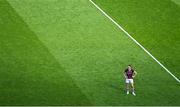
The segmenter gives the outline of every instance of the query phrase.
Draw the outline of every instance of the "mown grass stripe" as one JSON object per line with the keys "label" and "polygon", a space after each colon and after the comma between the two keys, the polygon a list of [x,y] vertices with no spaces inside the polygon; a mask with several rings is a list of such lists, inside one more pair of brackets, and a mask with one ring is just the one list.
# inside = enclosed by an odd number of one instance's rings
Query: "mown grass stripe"
{"label": "mown grass stripe", "polygon": [[0,105],[32,105],[87,105],[91,105],[90,101],[86,97],[76,85],[73,80],[57,61],[54,57],[44,45],[38,38],[37,36],[29,27],[23,20],[21,16],[16,12],[6,0],[0,0],[0,14],[1,12],[0,21],[0,78],[1,76],[0,85],[0,94],[1,92],[0,101]]}

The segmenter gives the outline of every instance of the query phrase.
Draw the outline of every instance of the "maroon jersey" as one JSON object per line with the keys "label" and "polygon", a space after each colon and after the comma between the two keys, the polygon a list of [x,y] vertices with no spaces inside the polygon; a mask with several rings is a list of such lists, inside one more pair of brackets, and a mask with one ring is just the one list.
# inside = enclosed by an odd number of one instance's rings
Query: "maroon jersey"
{"label": "maroon jersey", "polygon": [[133,79],[133,75],[134,71],[133,69],[130,70],[126,69],[125,72],[128,79]]}

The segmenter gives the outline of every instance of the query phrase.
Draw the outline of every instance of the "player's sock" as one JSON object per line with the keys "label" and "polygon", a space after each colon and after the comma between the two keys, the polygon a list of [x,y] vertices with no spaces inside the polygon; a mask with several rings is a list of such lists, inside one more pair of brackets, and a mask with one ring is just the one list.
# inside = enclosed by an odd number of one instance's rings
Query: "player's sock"
{"label": "player's sock", "polygon": [[127,90],[127,94],[129,94],[129,90]]}
{"label": "player's sock", "polygon": [[133,87],[132,92],[132,93],[135,97],[136,95]]}

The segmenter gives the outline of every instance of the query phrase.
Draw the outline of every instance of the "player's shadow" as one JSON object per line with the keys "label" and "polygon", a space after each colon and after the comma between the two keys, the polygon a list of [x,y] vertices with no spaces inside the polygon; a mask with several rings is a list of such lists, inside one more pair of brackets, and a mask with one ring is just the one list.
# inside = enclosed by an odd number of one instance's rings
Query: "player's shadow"
{"label": "player's shadow", "polygon": [[124,91],[124,86],[117,84],[108,84],[108,87],[112,88],[116,90]]}

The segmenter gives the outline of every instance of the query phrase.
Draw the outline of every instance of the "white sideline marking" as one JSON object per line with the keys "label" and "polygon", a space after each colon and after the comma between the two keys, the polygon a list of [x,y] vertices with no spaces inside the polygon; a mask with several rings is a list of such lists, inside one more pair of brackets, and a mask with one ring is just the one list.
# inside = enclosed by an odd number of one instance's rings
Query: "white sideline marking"
{"label": "white sideline marking", "polygon": [[108,15],[96,4],[91,0],[88,0],[99,10],[109,19],[120,29],[132,40],[139,46],[153,59],[164,69],[166,69],[164,70],[168,72],[166,73],[169,73],[179,84],[180,82],[180,80],[174,75],[162,64],[149,52],[138,42],[125,30],[116,22]]}

